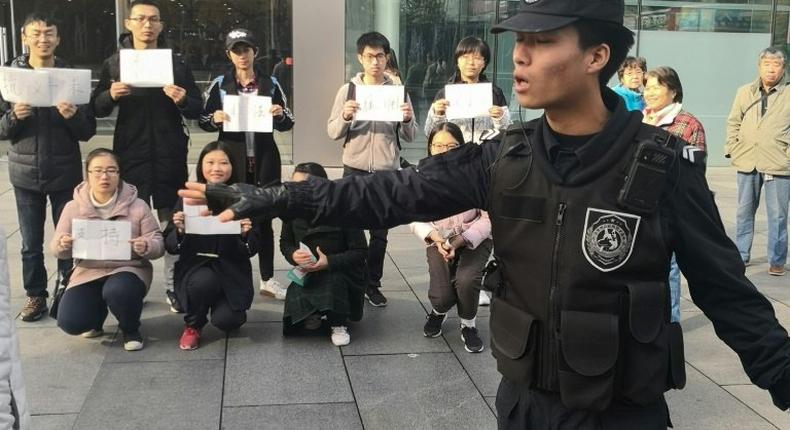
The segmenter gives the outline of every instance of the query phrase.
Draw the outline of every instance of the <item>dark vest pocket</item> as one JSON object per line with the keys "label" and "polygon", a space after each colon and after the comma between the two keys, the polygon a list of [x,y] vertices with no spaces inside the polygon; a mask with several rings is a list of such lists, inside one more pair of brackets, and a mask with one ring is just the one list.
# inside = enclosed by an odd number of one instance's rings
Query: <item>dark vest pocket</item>
{"label": "dark vest pocket", "polygon": [[496,358],[498,371],[507,378],[517,383],[528,383],[532,381],[535,361],[536,338],[534,329],[537,325],[534,317],[526,312],[517,308],[498,298],[492,298],[490,324],[492,354]]}
{"label": "dark vest pocket", "polygon": [[[672,338],[678,336],[673,325],[680,329],[679,324],[670,324],[668,312],[669,296],[666,282],[635,282],[628,285],[628,320],[627,333],[624,337],[619,379],[621,381],[618,396],[631,403],[645,405],[653,403],[668,389],[676,385],[670,381],[674,378],[671,367],[676,367],[671,361],[679,359],[681,365],[678,371],[684,375],[682,341],[682,332],[680,332],[680,346],[676,348],[672,346]],[[672,358],[673,353],[679,353],[679,357]]]}
{"label": "dark vest pocket", "polygon": [[579,409],[599,411],[607,408],[613,396],[615,365],[617,361],[619,350],[618,316],[611,314],[570,311],[562,311],[561,317],[560,348],[558,374],[561,398],[564,405],[571,409]]}

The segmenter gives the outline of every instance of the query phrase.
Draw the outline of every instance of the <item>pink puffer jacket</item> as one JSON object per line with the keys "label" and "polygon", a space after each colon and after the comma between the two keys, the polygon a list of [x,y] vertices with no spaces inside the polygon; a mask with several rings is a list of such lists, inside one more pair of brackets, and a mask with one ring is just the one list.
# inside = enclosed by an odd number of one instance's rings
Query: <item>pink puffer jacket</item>
{"label": "pink puffer jacket", "polygon": [[[132,259],[124,261],[106,260],[75,260],[75,268],[71,276],[68,287],[79,285],[119,272],[131,272],[138,276],[148,288],[152,280],[152,266],[149,260],[157,259],[164,254],[164,242],[157,219],[143,200],[137,198],[137,190],[133,185],[122,182],[119,185],[119,195],[109,218],[116,220],[123,220],[131,222],[131,238],[143,236],[147,242],[147,251],[140,257],[132,251]],[[66,259],[71,258],[71,251],[59,251],[58,246],[60,238],[66,234],[71,234],[72,219],[101,219],[90,199],[88,183],[84,182],[75,188],[73,199],[65,205],[50,245],[50,250],[57,258]]]}

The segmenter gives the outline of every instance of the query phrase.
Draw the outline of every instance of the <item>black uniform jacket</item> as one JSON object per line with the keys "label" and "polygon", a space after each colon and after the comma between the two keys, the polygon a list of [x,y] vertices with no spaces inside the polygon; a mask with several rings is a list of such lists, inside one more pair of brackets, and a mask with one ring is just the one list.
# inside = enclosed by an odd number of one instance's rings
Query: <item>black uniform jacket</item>
{"label": "black uniform jacket", "polygon": [[[99,81],[92,95],[92,105],[97,118],[108,117],[117,105],[118,109],[112,149],[119,155],[123,180],[136,186],[142,199],[153,196],[155,208],[172,208],[177,199],[177,190],[182,187],[188,176],[186,161],[189,139],[185,132],[182,116],[189,119],[197,119],[202,109],[202,98],[191,71],[181,56],[174,54],[173,59],[174,84],[187,91],[183,106],[177,106],[164,92],[162,88],[132,88],[132,93],[115,101],[111,98],[109,89],[113,81],[120,82],[120,72],[119,53],[115,53],[103,63]],[[123,34],[120,41],[122,49],[132,48],[129,34]]]}
{"label": "black uniform jacket", "polygon": [[[705,179],[703,166],[681,159],[666,204],[672,208],[667,214],[670,233],[669,248],[676,254],[679,265],[687,279],[693,300],[713,323],[717,335],[738,354],[750,379],[759,387],[770,390],[776,405],[784,409],[790,407],[790,339],[787,332],[778,322],[771,304],[744,275],[745,269],[736,247],[727,236],[721,224],[717,208]],[[489,208],[492,200],[502,198],[490,194],[491,168],[499,153],[500,142],[492,141],[479,145],[465,145],[458,149],[422,160],[417,168],[378,172],[374,175],[348,177],[335,181],[312,178],[304,182],[286,184],[289,194],[287,216],[309,218],[315,224],[341,225],[362,228],[387,228],[413,221],[437,220],[471,208]],[[608,136],[624,123],[625,110],[617,109],[601,133]],[[604,99],[612,101],[616,96],[610,89],[604,89]],[[539,157],[543,151],[535,151],[534,157]],[[538,120],[541,127],[545,117]],[[510,130],[521,127],[517,123]]]}
{"label": "black uniform jacket", "polygon": [[[60,114],[56,107],[35,107],[30,117],[20,120],[13,116],[13,104],[0,97],[0,139],[11,141],[9,153],[9,175],[11,183],[16,187],[39,192],[46,192],[72,189],[82,181],[82,165],[79,142],[89,140],[96,133],[96,121],[88,105],[77,106],[77,111],[73,117],[67,120]],[[28,54],[15,58],[10,64],[11,67],[31,69]],[[71,67],[59,58],[55,58],[55,68]]]}
{"label": "black uniform jacket", "polygon": [[[250,230],[245,237],[238,235],[211,235],[179,234],[171,221],[164,232],[166,249],[168,253],[180,256],[174,267],[174,278],[175,290],[180,304],[189,312],[189,306],[186,290],[190,275],[198,268],[208,266],[216,273],[226,297],[233,310],[246,310],[251,306],[254,295],[254,290],[250,258],[258,252],[260,244],[257,229]],[[183,211],[183,202],[179,199],[173,211]]]}
{"label": "black uniform jacket", "polygon": [[[199,125],[203,130],[211,132],[219,131],[218,139],[229,144],[233,152],[234,166],[244,166],[246,162],[246,132],[225,132],[220,124],[216,124],[212,121],[214,112],[222,109],[222,102],[224,95],[238,95],[238,85],[235,75],[235,69],[231,68],[222,76],[214,79],[206,94],[206,103],[199,119]],[[281,161],[279,151],[274,140],[273,133],[254,133],[254,148],[257,171],[256,172],[255,185],[264,185],[281,182]],[[283,116],[273,119],[273,128],[281,132],[291,130],[294,124],[294,116],[287,107],[286,96],[279,82],[265,73],[262,68],[255,66],[255,75],[258,85],[258,95],[272,97],[272,104],[283,106]]]}

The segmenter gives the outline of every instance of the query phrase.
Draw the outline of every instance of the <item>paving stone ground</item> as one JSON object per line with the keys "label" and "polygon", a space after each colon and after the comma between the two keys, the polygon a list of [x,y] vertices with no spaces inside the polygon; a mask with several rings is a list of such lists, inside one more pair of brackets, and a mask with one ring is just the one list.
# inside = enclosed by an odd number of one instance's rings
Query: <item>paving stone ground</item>
{"label": "paving stone ground", "polygon": [[[116,322],[111,317],[105,325],[106,335],[95,340],[68,336],[57,329],[52,318],[29,324],[17,319],[28,399],[35,429],[320,429],[496,429],[494,399],[499,378],[491,353],[469,354],[462,347],[456,314],[450,315],[442,337],[427,340],[421,333],[427,308],[427,271],[422,244],[404,226],[392,229],[383,285],[390,304],[385,308],[366,307],[364,320],[351,326],[352,344],[342,348],[333,347],[327,337],[282,338],[281,302],[257,296],[245,327],[228,336],[211,327],[206,328],[200,350],[184,352],[176,347],[183,323],[180,317],[169,313],[164,301],[161,260],[155,264],[155,280],[144,306],[142,328],[146,344],[144,351],[128,353],[119,346]],[[768,393],[750,384],[735,354],[716,338],[711,323],[692,302],[684,284],[682,310],[689,386],[684,390],[667,393],[675,429],[790,429],[790,415],[773,408]],[[758,217],[752,265],[747,268],[748,276],[773,303],[780,321],[790,328],[790,276],[780,278],[767,276],[765,218],[762,205]],[[21,283],[20,238],[13,191],[7,179],[7,162],[0,160],[0,221],[8,237],[13,309],[20,310],[25,298]],[[735,172],[725,168],[710,168],[708,176],[728,232],[733,232],[736,206]],[[477,322],[482,335],[488,342],[488,309],[482,309]],[[284,281],[288,265],[277,255],[275,276]],[[52,277],[55,259],[47,256],[47,266]],[[47,241],[52,235],[51,225],[47,227]]]}

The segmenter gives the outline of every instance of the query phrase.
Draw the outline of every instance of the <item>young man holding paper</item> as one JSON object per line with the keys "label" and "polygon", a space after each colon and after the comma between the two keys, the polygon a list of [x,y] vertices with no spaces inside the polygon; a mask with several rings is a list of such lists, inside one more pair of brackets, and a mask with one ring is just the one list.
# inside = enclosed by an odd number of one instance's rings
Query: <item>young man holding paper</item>
{"label": "young man holding paper", "polygon": [[[117,105],[118,111],[112,149],[119,155],[123,180],[136,186],[140,198],[156,209],[160,222],[165,223],[170,219],[177,199],[176,192],[187,178],[188,174],[186,161],[189,139],[184,130],[183,118],[198,119],[202,106],[202,98],[191,71],[181,55],[172,55],[172,66],[173,84],[166,84],[159,87],[138,87],[121,81],[122,69],[126,68],[125,73],[134,75],[133,65],[122,63],[120,51],[104,61],[99,81],[92,96],[92,105],[97,117],[108,117]],[[152,50],[162,48],[163,43],[159,38],[164,26],[157,4],[151,0],[135,0],[124,23],[129,33],[123,34],[120,39],[121,49]],[[175,258],[165,257],[165,273],[168,291],[172,292],[172,269]],[[177,304],[172,310],[178,311]],[[152,72],[152,76],[161,74]]]}
{"label": "young man holding paper", "polygon": [[[238,131],[229,131],[230,121],[238,122],[240,118],[233,118],[226,106],[228,101],[239,96],[265,97],[270,99],[269,113],[272,117],[272,129],[283,132],[293,129],[294,117],[287,107],[287,101],[284,91],[277,79],[269,75],[255,63],[259,48],[254,36],[249,30],[238,28],[228,32],[225,42],[226,54],[233,64],[225,73],[214,80],[207,92],[207,101],[199,120],[201,128],[210,132],[219,131],[218,139],[228,144],[234,164],[243,170],[237,175],[238,181],[261,186],[281,183],[281,158],[272,132]],[[286,289],[273,277],[274,239],[271,220],[264,220],[257,225],[260,230],[261,248],[259,252],[260,292],[274,297],[279,300],[285,300]]]}
{"label": "young man holding paper", "polygon": [[[361,35],[357,42],[358,60],[364,69],[338,90],[328,122],[327,129],[329,137],[335,140],[343,141],[343,152],[344,176],[367,175],[377,171],[398,169],[400,165],[400,151],[401,141],[410,142],[414,139],[416,131],[412,105],[407,95],[403,96],[404,102],[399,105],[402,115],[402,121],[368,121],[355,119],[360,107],[355,96],[357,86],[395,85],[385,73],[390,44],[386,37],[376,31]],[[387,242],[387,229],[371,229],[367,260],[368,279],[369,284],[366,290],[366,296],[371,304],[378,307],[386,306],[387,300],[380,291],[382,274]]]}
{"label": "young man holding paper", "polygon": [[[9,153],[9,174],[14,190],[22,242],[23,283],[28,299],[21,312],[22,321],[36,321],[47,313],[47,271],[44,264],[43,246],[47,199],[51,207],[53,222],[57,224],[64,205],[71,200],[74,187],[82,181],[79,141],[88,141],[96,132],[96,121],[87,105],[77,106],[67,102],[60,102],[50,107],[35,107],[21,101],[14,103],[5,100],[10,94],[3,94],[0,98],[0,139],[12,141]],[[27,17],[22,28],[22,43],[29,48],[29,53],[11,60],[10,67],[24,69],[57,68],[70,67],[54,54],[60,41],[57,23],[52,17],[33,13]],[[70,259],[58,260],[58,270],[62,274],[69,270],[72,264]],[[26,85],[23,81],[15,85]]]}

